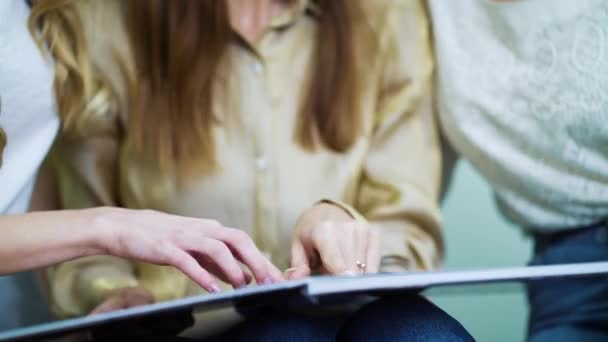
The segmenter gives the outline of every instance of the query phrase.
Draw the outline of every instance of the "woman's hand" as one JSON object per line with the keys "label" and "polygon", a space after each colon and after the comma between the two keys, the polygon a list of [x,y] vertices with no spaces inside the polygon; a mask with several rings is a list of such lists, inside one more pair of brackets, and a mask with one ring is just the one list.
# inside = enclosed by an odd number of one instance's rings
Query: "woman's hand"
{"label": "woman's hand", "polygon": [[[216,221],[203,219],[189,218],[145,210],[133,210],[113,208],[99,208],[94,227],[100,227],[99,240],[105,254],[128,258],[156,264],[174,266],[186,274],[207,291],[214,293],[221,291],[213,276],[214,275],[237,288],[245,287],[252,277],[243,270],[240,263],[246,266],[259,284],[268,284],[283,281],[281,273],[257,248],[251,238],[243,231],[225,227]],[[121,295],[111,303],[122,303],[125,296]]]}
{"label": "woman's hand", "polygon": [[154,298],[152,294],[142,287],[132,287],[126,288],[118,289],[110,293],[104,301],[91,311],[91,315],[104,313],[128,308],[138,306],[150,304],[154,304]]}
{"label": "woman's hand", "polygon": [[314,271],[318,271],[322,273],[335,275],[371,273],[378,272],[380,264],[380,234],[368,224],[354,220],[348,213],[338,206],[326,203],[320,203],[304,212],[296,225],[291,250],[291,265],[293,269],[289,275],[289,279],[297,279],[308,276]]}

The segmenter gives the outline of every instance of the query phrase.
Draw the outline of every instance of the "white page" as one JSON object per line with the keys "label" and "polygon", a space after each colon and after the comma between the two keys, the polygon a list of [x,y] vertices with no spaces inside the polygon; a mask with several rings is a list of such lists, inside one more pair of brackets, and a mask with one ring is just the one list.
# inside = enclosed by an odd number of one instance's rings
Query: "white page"
{"label": "white page", "polygon": [[316,296],[352,292],[387,290],[406,289],[424,289],[432,287],[454,285],[524,281],[539,279],[582,276],[589,276],[605,274],[608,282],[608,262],[586,263],[543,266],[535,266],[508,268],[430,272],[402,273],[372,275],[364,277],[333,277],[313,278],[308,281],[307,292],[308,296]]}

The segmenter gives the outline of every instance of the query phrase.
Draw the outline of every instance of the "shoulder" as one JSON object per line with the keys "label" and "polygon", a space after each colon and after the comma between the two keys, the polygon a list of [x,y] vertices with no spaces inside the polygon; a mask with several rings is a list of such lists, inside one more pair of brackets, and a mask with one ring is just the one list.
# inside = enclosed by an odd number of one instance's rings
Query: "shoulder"
{"label": "shoulder", "polygon": [[367,26],[374,32],[375,38],[381,51],[386,51],[396,44],[406,43],[411,46],[413,44],[426,49],[430,39],[430,26],[426,0],[378,0],[370,1],[360,0],[360,9]]}
{"label": "shoulder", "polygon": [[427,16],[426,0],[378,0],[370,1],[360,0],[359,2],[362,12],[375,29],[380,29],[386,27],[387,23],[396,20],[427,21],[428,15]]}

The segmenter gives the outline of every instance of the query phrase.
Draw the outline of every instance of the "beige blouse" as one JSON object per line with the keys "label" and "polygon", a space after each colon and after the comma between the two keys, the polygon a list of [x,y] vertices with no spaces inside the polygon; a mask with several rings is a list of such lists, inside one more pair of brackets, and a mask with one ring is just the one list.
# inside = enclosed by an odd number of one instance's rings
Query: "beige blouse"
{"label": "beige blouse", "polygon": [[[364,66],[365,80],[358,114],[365,118],[365,130],[351,150],[342,154],[320,150],[314,153],[304,151],[293,139],[299,101],[305,94],[307,76],[315,70],[312,55],[319,11],[309,0],[294,0],[287,11],[275,18],[257,46],[247,46],[236,40],[230,48],[231,69],[214,98],[217,113],[225,114],[222,125],[215,128],[219,171],[209,176],[196,178],[180,189],[174,177],[161,174],[154,163],[146,162],[128,148],[121,135],[126,113],[102,115],[92,121],[87,138],[61,138],[54,157],[64,207],[68,208],[113,205],[135,208],[150,208],[175,214],[216,219],[225,225],[245,230],[278,267],[287,269],[293,228],[299,215],[307,208],[321,200],[329,200],[343,206],[355,217],[379,228],[382,234],[383,270],[430,269],[438,265],[443,250],[438,205],[441,161],[436,128],[432,115],[431,88],[433,68],[428,18],[422,0],[384,0],[362,1],[375,38],[360,37],[360,48],[376,51]],[[159,302],[202,292],[175,269],[108,257],[92,257],[69,262],[48,270],[54,310],[63,317],[84,314],[103,299],[107,292],[120,287],[140,285],[150,290]],[[110,52],[119,47],[124,50],[124,30],[114,19],[109,28],[104,18],[115,18],[111,12],[118,10],[117,1],[89,1],[82,2],[81,9],[96,65],[119,95],[124,87]],[[377,51],[372,49],[371,41],[378,43]]]}

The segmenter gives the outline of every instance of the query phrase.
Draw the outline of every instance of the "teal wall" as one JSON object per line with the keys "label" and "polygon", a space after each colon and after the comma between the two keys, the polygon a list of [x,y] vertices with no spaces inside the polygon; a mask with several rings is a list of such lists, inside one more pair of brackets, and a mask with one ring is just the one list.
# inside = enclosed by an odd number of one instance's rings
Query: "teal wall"
{"label": "teal wall", "polygon": [[[517,227],[505,221],[496,208],[490,189],[477,172],[467,162],[459,162],[452,180],[452,184],[443,205],[444,212],[444,226],[447,242],[446,269],[453,269],[510,266],[524,265],[530,257],[530,243]],[[440,289],[429,292],[433,301],[460,321],[478,341],[511,342],[524,340],[527,315],[527,307],[522,286],[478,286],[459,289]]]}

